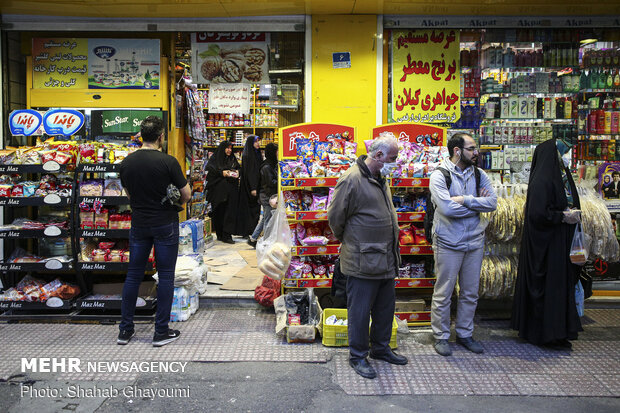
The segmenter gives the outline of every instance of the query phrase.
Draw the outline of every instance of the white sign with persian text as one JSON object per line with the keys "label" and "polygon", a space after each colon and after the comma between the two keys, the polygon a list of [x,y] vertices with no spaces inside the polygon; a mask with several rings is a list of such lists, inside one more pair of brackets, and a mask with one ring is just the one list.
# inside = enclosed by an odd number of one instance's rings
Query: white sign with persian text
{"label": "white sign with persian text", "polygon": [[209,113],[238,114],[250,114],[251,90],[251,84],[210,84],[208,109]]}

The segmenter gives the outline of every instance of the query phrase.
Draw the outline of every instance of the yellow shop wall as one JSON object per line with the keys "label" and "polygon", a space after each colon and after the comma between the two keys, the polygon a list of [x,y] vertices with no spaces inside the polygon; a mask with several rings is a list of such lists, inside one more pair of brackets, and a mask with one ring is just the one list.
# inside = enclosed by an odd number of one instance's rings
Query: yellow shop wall
{"label": "yellow shop wall", "polygon": [[[377,25],[377,15],[312,15],[312,122],[345,124],[356,127],[358,143],[369,138],[369,132],[376,123],[376,51],[375,36]],[[351,68],[334,69],[332,63],[332,52],[351,52]]]}

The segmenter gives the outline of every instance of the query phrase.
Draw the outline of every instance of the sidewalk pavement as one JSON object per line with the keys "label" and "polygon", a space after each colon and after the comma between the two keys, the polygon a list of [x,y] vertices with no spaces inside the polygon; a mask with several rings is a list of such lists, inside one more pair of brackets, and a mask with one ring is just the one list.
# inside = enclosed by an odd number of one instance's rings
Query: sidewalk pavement
{"label": "sidewalk pavement", "polygon": [[[475,336],[482,342],[486,353],[477,356],[452,342],[453,356],[441,358],[431,347],[432,338],[429,330],[417,330],[398,337],[398,352],[411,360],[407,366],[395,366],[371,359],[380,376],[374,380],[362,379],[348,365],[348,349],[323,347],[319,339],[313,344],[289,344],[274,334],[275,318],[272,311],[260,309],[202,308],[187,321],[170,325],[182,332],[180,339],[162,348],[151,347],[153,324],[138,324],[135,338],[126,346],[116,345],[117,326],[90,324],[0,324],[0,381],[0,408],[5,411],[123,411],[148,408],[152,410],[265,411],[374,411],[383,407],[398,411],[426,411],[459,402],[462,411],[505,411],[509,407],[514,411],[620,411],[620,309],[587,309],[583,322],[585,331],[575,343],[573,352],[548,350],[519,341],[500,313],[477,315]],[[82,372],[22,372],[22,358],[78,358]],[[109,371],[112,361],[128,363],[165,362],[187,363],[179,373],[155,371],[150,363],[144,371]],[[121,390],[120,394],[102,393],[102,389]],[[358,400],[361,395],[370,396],[364,404]],[[75,398],[76,387],[83,392]]]}

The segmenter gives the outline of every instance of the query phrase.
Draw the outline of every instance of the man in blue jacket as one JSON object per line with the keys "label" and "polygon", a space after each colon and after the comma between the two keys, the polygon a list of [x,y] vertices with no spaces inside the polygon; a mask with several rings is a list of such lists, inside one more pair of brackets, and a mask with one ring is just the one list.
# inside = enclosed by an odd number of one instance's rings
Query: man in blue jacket
{"label": "man in blue jacket", "polygon": [[448,140],[449,159],[442,162],[441,166],[450,172],[451,184],[449,189],[442,171],[437,170],[432,173],[430,179],[430,188],[432,201],[435,205],[435,212],[433,224],[433,247],[435,262],[436,283],[434,289],[431,311],[431,325],[435,339],[435,349],[441,356],[448,356],[452,354],[448,341],[450,334],[450,316],[451,298],[458,278],[459,290],[456,321],[456,341],[474,353],[483,353],[483,346],[473,339],[474,316],[477,305],[480,273],[484,250],[485,233],[486,223],[480,221],[480,213],[495,211],[497,204],[497,197],[492,187],[490,180],[484,171],[479,170],[480,178],[479,185],[476,181],[476,165],[478,154],[476,143],[470,135],[457,133]]}

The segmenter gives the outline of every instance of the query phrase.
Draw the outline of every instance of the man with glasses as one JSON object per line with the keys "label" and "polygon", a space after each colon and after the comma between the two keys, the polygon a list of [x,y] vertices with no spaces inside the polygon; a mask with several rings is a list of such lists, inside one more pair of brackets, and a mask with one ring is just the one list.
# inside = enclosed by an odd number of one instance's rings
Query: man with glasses
{"label": "man with glasses", "polygon": [[469,134],[457,133],[450,138],[447,145],[450,157],[439,166],[449,173],[450,179],[440,170],[436,170],[431,174],[430,181],[431,199],[435,206],[435,212],[433,224],[433,245],[436,279],[431,310],[431,325],[435,341],[435,349],[441,356],[448,356],[452,354],[448,341],[450,334],[450,318],[451,298],[458,278],[459,292],[456,321],[456,342],[475,353],[483,353],[483,346],[473,339],[473,320],[477,305],[480,273],[484,249],[484,236],[486,225],[480,221],[479,213],[495,211],[497,203],[497,198],[487,174],[476,167],[478,152],[475,141]]}

